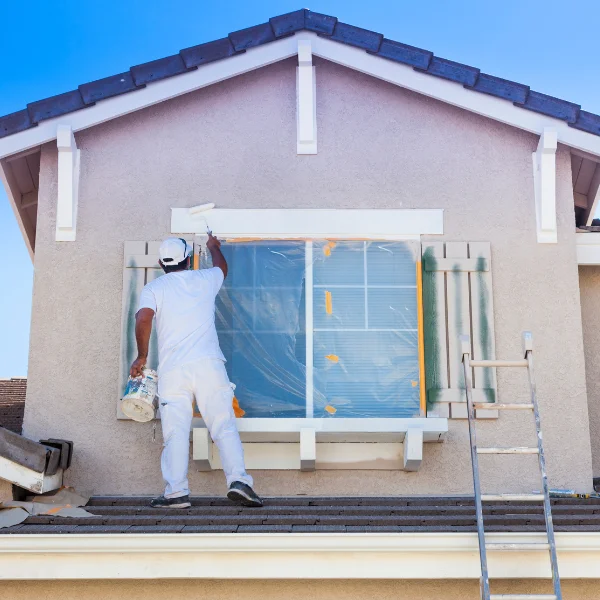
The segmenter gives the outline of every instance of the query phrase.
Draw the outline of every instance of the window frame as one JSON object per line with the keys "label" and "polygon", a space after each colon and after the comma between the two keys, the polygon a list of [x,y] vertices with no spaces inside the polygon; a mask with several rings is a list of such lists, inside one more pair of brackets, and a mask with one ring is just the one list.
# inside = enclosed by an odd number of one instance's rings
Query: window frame
{"label": "window frame", "polygon": [[[313,241],[319,239],[346,241],[377,241],[420,242],[422,235],[443,235],[444,209],[213,209],[196,216],[187,208],[172,208],[171,233],[175,235],[194,234],[203,248],[207,225],[223,240],[239,241],[296,240],[305,240],[306,286],[305,314],[306,322],[306,419],[314,419],[314,330],[312,326],[314,318],[313,294],[307,292],[314,289],[313,266]],[[424,322],[422,294],[422,274],[420,252],[416,258],[416,279],[420,408],[420,418],[426,418],[426,384],[424,366]],[[370,416],[358,419],[370,420]]]}

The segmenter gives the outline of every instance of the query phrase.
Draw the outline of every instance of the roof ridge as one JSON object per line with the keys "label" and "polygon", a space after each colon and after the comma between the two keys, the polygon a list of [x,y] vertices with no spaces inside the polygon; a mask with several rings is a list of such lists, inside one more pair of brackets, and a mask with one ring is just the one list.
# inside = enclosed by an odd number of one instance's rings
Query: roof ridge
{"label": "roof ridge", "polygon": [[150,83],[195,70],[200,66],[242,53],[248,49],[290,36],[305,29],[326,38],[362,49],[371,54],[410,66],[418,71],[462,84],[465,88],[512,102],[515,106],[540,113],[566,122],[570,126],[600,137],[600,115],[582,110],[581,105],[531,90],[529,86],[483,73],[478,68],[435,56],[432,52],[385,38],[382,34],[341,22],[335,17],[314,12],[306,8],[270,18],[267,22],[230,33],[225,37],[183,49],[179,53],[131,67],[128,71],[80,85],[77,89],[27,104],[25,109],[0,117],[0,138],[12,135],[36,126],[40,121],[56,117],[92,106],[99,101],[143,88]]}

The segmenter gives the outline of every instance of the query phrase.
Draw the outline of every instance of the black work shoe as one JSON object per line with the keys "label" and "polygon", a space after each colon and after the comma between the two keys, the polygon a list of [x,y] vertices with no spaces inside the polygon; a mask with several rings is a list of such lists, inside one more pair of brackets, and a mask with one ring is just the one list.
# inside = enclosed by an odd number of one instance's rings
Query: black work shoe
{"label": "black work shoe", "polygon": [[166,498],[163,496],[158,497],[151,500],[150,505],[153,508],[188,508],[192,506],[189,500],[189,495],[185,495],[180,497],[172,498]]}
{"label": "black work shoe", "polygon": [[234,481],[231,485],[227,494],[227,498],[232,501],[243,506],[250,507],[263,507],[263,500],[258,496],[250,486],[240,481]]}

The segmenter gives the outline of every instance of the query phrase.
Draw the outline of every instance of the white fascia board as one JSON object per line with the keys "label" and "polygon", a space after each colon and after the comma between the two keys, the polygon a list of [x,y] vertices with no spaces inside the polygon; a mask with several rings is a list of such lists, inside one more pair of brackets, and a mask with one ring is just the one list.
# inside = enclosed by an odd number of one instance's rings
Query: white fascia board
{"label": "white fascia board", "polygon": [[541,135],[545,127],[553,127],[557,132],[559,142],[581,151],[600,157],[600,137],[569,127],[566,122],[515,106],[511,102],[467,89],[457,83],[416,71],[412,67],[376,56],[359,49],[323,38],[311,32],[303,31],[292,36],[248,50],[242,54],[202,66],[196,70],[161,81],[148,84],[145,88],[113,98],[100,101],[94,106],[41,122],[37,127],[0,139],[0,158],[8,156],[53,140],[56,136],[56,128],[59,123],[68,123],[76,132],[135,111],[296,55],[298,51],[298,37],[310,41],[312,54],[424,95],[524,130]]}
{"label": "white fascia board", "polygon": [[0,139],[0,158],[11,155],[17,152],[54,140],[56,136],[57,126],[61,124],[69,124],[74,133],[127,114],[231,78],[296,55],[298,51],[297,39],[292,36],[248,50],[244,53],[205,65],[193,71],[149,84],[144,88],[112,98],[100,101],[96,105],[51,119],[41,121],[38,126],[10,136]]}
{"label": "white fascia board", "polygon": [[577,261],[578,265],[587,266],[596,266],[600,265],[600,233],[590,232],[576,233],[576,243]]}
{"label": "white fascia board", "polygon": [[[478,579],[480,575],[477,534],[473,533],[294,534],[167,534],[21,535],[0,536],[1,580],[119,579],[309,579]],[[600,532],[587,533],[556,533],[556,541],[562,579],[600,579]],[[547,549],[521,551],[488,551],[489,577],[507,579],[534,579],[551,577]],[[541,545],[547,540],[544,533],[491,533],[487,535],[489,543],[524,543]]]}
{"label": "white fascia board", "polygon": [[284,238],[288,239],[323,238],[344,238],[403,239],[425,235],[443,234],[443,209],[212,209],[196,216],[187,208],[172,208],[171,225],[171,233],[184,234],[205,234],[207,221],[212,230],[222,238]]}

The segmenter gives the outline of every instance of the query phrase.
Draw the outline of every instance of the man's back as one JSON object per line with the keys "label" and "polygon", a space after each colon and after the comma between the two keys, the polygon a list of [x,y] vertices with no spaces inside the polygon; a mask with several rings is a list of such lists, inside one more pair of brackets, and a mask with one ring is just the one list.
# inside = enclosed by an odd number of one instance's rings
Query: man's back
{"label": "man's back", "polygon": [[224,360],[219,344],[215,326],[215,298],[223,282],[223,271],[216,267],[211,269],[195,270],[184,270],[166,274],[146,285],[141,293],[139,309],[148,308],[154,310],[156,317],[159,357],[159,374],[164,374],[175,367],[202,358],[217,358]]}

